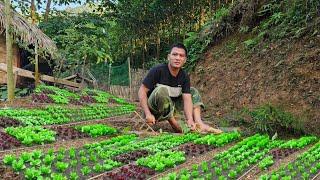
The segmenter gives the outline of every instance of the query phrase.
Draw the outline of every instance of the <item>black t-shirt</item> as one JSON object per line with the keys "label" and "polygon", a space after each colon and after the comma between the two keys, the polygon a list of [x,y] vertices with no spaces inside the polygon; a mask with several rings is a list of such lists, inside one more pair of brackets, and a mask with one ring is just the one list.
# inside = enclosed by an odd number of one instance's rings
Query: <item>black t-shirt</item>
{"label": "black t-shirt", "polygon": [[[152,68],[148,73],[146,77],[144,78],[143,83],[150,91],[148,92],[148,96],[150,95],[152,91],[156,88],[157,85],[164,85],[168,87],[170,96],[175,100],[178,97],[183,93],[190,93],[190,79],[188,75],[185,71],[181,69],[176,77],[172,76],[169,70],[168,65],[169,64],[162,64]],[[180,91],[180,93],[177,92]]]}

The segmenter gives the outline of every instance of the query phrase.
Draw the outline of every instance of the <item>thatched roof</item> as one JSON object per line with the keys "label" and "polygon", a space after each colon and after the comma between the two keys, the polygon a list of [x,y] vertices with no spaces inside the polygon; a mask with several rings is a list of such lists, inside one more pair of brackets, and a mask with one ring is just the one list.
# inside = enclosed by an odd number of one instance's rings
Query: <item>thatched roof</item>
{"label": "thatched roof", "polygon": [[[21,15],[16,12],[13,12],[13,19],[12,23],[13,29],[13,35],[15,39],[24,42],[22,43],[33,44],[38,43],[38,47],[43,49],[50,54],[53,55],[57,52],[57,48],[54,42],[37,27],[28,22]],[[4,33],[5,29],[5,20],[4,5],[1,1],[0,4],[0,34]]]}

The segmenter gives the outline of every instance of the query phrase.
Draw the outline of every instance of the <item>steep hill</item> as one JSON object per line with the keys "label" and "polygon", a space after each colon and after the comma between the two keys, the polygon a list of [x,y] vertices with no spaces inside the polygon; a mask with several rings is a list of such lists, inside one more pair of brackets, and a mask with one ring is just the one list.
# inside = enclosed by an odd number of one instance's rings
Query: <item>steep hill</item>
{"label": "steep hill", "polygon": [[[320,134],[320,42],[319,25],[319,14],[315,15],[314,19],[304,26],[305,33],[295,38],[287,37],[276,39],[276,35],[281,33],[279,27],[283,22],[276,26],[275,25],[265,28],[259,33],[254,32],[257,27],[261,29],[261,24],[270,20],[271,14],[261,19],[254,18],[258,11],[247,12],[242,4],[242,10],[240,14],[253,14],[248,28],[253,29],[247,33],[241,33],[243,19],[236,20],[232,17],[236,7],[231,8],[231,13],[222,22],[232,24],[234,31],[225,34],[217,39],[214,32],[212,37],[211,42],[196,65],[191,75],[192,85],[198,88],[204,96],[203,100],[207,106],[206,117],[218,117],[216,123],[221,124],[236,122],[237,125],[240,118],[253,123],[257,123],[251,119],[234,115],[245,108],[253,109],[264,105],[269,104],[293,115],[297,121],[291,124],[296,129],[300,128],[307,133],[311,133]],[[261,10],[269,0],[259,5],[253,5],[248,3],[246,7],[253,6]],[[251,42],[257,38],[261,38],[256,42]],[[217,27],[218,22],[212,23]],[[278,28],[277,32],[274,31]]]}

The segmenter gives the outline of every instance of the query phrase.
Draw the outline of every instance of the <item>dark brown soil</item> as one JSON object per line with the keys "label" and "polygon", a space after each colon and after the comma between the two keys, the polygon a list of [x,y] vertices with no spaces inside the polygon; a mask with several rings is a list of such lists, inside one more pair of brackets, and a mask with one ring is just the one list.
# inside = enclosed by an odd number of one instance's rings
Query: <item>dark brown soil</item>
{"label": "dark brown soil", "polygon": [[149,177],[150,177],[155,174],[155,171],[151,169],[144,167],[139,166],[137,165],[129,164],[129,165],[121,167],[122,168],[115,170],[117,171],[112,171],[107,173],[103,176],[103,180],[141,180],[146,179]]}
{"label": "dark brown soil", "polygon": [[18,126],[22,124],[18,121],[14,119],[6,117],[0,117],[0,127],[5,128],[7,127]]}
{"label": "dark brown soil", "polygon": [[147,156],[150,153],[146,150],[138,150],[134,151],[127,153],[119,155],[113,158],[114,161],[123,162],[121,163],[127,164],[140,158],[143,157]]}
{"label": "dark brown soil", "polygon": [[60,126],[56,127],[49,128],[52,129],[52,130],[57,132],[57,136],[56,134],[58,140],[64,140],[79,139],[88,137],[90,136],[86,134],[76,130],[74,128],[70,127],[67,127]]}
{"label": "dark brown soil", "polygon": [[[233,115],[234,111],[238,111],[245,107],[252,108],[268,103],[282,107],[285,111],[290,112],[300,119],[300,125],[306,132],[320,134],[320,90],[320,35],[315,37],[289,41],[285,40],[277,43],[269,42],[264,43],[261,48],[250,54],[243,46],[243,42],[251,38],[251,37],[236,34],[225,39],[221,42],[213,47],[209,48],[202,61],[199,61],[191,75],[192,84],[200,91],[207,109],[205,116],[214,121]],[[234,49],[230,49],[231,43],[234,43]]]}
{"label": "dark brown soil", "polygon": [[16,174],[18,173],[13,172],[13,170],[3,165],[0,165],[0,179],[5,180],[17,180],[24,179],[20,176],[22,175]]}
{"label": "dark brown soil", "polygon": [[0,130],[0,150],[4,150],[20,147],[21,145],[21,143],[15,138],[9,135],[4,132],[1,132]]}

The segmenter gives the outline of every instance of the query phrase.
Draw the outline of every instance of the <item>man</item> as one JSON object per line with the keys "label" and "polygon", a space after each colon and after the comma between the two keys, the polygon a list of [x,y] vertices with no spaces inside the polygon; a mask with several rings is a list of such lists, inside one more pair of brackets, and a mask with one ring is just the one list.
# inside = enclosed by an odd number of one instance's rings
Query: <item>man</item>
{"label": "man", "polygon": [[205,105],[201,102],[201,98],[198,91],[194,88],[190,87],[190,80],[187,74],[182,68],[187,59],[187,49],[183,44],[179,43],[172,46],[168,55],[168,64],[164,64],[153,67],[143,81],[138,93],[141,107],[143,108],[146,118],[146,122],[151,125],[156,123],[156,121],[164,120],[168,120],[170,124],[176,132],[182,132],[182,129],[175,115],[179,110],[183,110],[187,124],[191,130],[198,130],[202,132],[207,132],[220,133],[223,131],[210,127],[201,120],[201,109]]}

